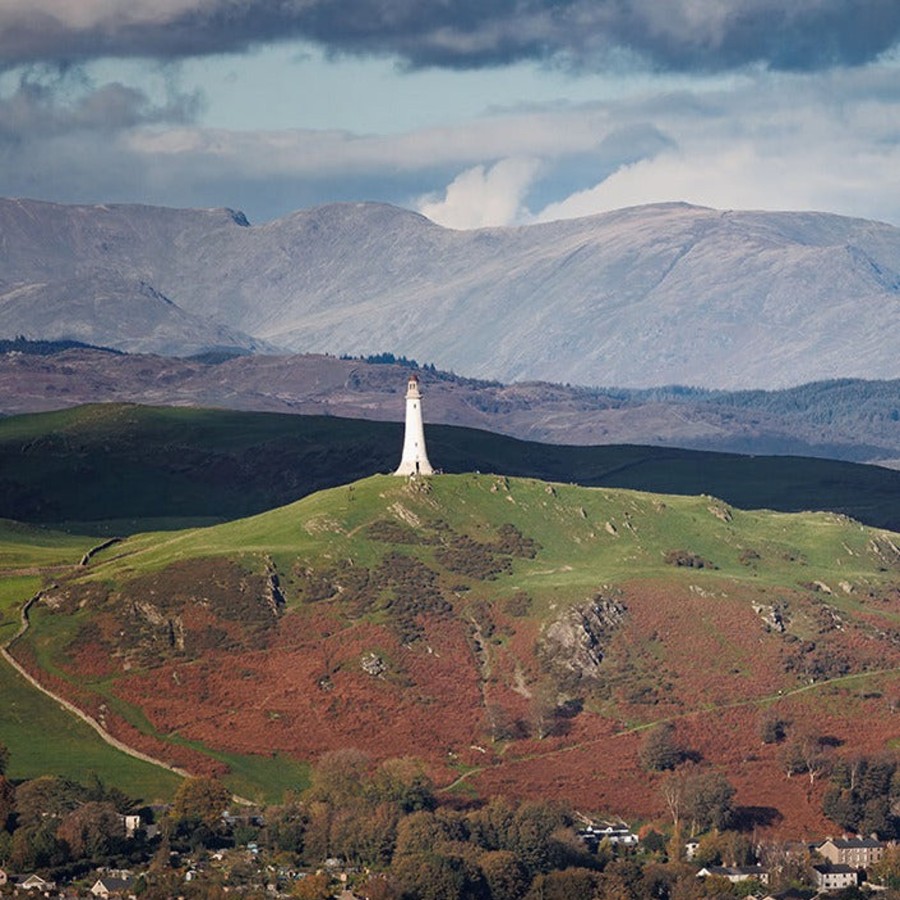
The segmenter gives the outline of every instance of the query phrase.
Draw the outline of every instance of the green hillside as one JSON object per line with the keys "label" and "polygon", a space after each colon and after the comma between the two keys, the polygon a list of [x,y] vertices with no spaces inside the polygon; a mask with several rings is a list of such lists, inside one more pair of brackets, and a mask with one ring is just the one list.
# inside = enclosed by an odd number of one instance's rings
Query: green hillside
{"label": "green hillside", "polygon": [[[238,518],[286,504],[316,491],[392,469],[397,464],[402,440],[402,425],[332,418],[109,404],[89,406],[49,413],[0,419],[0,516],[97,534],[126,534],[144,530],[181,528]],[[872,525],[900,530],[900,472],[869,466],[818,459],[752,457],[653,447],[625,446],[574,447],[525,442],[485,432],[447,426],[426,426],[430,458],[447,473],[482,471],[595,486],[605,486],[690,495],[709,493],[743,508],[837,511]]]}
{"label": "green hillside", "polygon": [[[300,553],[368,559],[382,551],[382,542],[373,542],[366,528],[383,517],[404,519],[391,505],[402,503],[412,524],[440,519],[451,528],[472,537],[489,537],[496,528],[509,522],[540,543],[542,564],[531,564],[542,571],[550,561],[571,566],[561,583],[595,584],[598,578],[620,580],[639,569],[643,576],[668,572],[664,552],[682,545],[715,559],[716,577],[748,578],[748,569],[738,558],[746,547],[765,547],[767,552],[751,571],[752,580],[778,583],[797,574],[790,562],[802,557],[821,579],[875,575],[877,559],[866,548],[877,532],[827,513],[775,515],[765,511],[742,511],[710,497],[665,496],[617,489],[585,489],[579,486],[484,474],[437,476],[412,485],[403,478],[377,476],[317,494],[278,509],[214,527],[138,535],[99,554],[88,578],[115,582],[187,558],[270,554],[285,567]],[[414,525],[410,524],[390,544],[417,544]],[[614,536],[606,531],[607,522],[617,528]],[[523,572],[522,578],[549,577]],[[559,576],[549,579],[559,588]]]}
{"label": "green hillside", "polygon": [[[363,746],[375,756],[424,756],[442,784],[471,771],[471,785],[517,793],[583,791],[599,802],[647,812],[656,794],[634,756],[641,731],[661,721],[675,721],[685,741],[712,765],[733,767],[759,793],[791,799],[796,786],[784,787],[774,748],[747,755],[762,710],[775,705],[799,728],[827,727],[837,747],[853,736],[855,751],[886,749],[895,730],[891,702],[900,690],[900,536],[827,513],[745,512],[711,496],[674,496],[466,473],[417,480],[377,476],[315,494],[273,511],[208,528],[135,535],[97,554],[88,567],[62,579],[32,611],[33,628],[14,647],[17,657],[92,709],[102,708],[113,731],[154,753],[197,770],[216,770],[267,797],[304,776],[303,763],[338,746]],[[534,702],[539,695],[552,698],[548,738],[534,729]],[[554,765],[529,770],[530,761],[550,753]],[[508,724],[497,731],[494,715]]]}
{"label": "green hillside", "polygon": [[[134,797],[150,800],[171,798],[180,778],[157,767],[130,757],[106,744],[92,729],[32,686],[4,660],[0,660],[0,741],[10,749],[10,767],[7,774],[14,779],[27,779],[50,773],[87,783],[96,775]],[[51,578],[62,577],[73,571],[84,554],[99,542],[94,538],[56,533],[0,519],[0,644],[5,644],[15,635],[21,624],[20,611],[25,601],[34,596]]]}

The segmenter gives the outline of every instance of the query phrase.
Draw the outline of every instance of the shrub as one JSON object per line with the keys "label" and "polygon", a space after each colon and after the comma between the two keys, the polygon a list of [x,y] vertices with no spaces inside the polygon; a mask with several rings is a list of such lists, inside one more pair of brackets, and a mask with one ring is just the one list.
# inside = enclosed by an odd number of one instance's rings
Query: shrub
{"label": "shrub", "polygon": [[639,762],[643,768],[653,771],[661,771],[673,769],[681,762],[684,756],[684,750],[676,743],[674,726],[670,723],[662,723],[648,732],[638,752]]}
{"label": "shrub", "polygon": [[717,567],[711,562],[698,555],[682,549],[676,549],[667,551],[664,558],[666,564],[672,565],[680,567],[716,569]]}

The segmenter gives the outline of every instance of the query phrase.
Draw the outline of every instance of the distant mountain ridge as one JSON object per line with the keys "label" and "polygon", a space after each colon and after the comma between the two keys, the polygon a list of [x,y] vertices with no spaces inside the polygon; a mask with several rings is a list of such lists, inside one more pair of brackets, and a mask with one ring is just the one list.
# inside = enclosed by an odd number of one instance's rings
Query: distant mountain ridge
{"label": "distant mountain ridge", "polygon": [[900,378],[900,229],[884,224],[820,213],[725,212],[677,203],[637,207],[581,219],[521,227],[454,232],[413,213],[377,203],[341,204],[305,210],[262,225],[251,225],[235,210],[182,210],[126,205],[67,206],[24,200],[0,200],[0,336],[73,339],[133,351],[185,355],[219,347],[360,355],[387,349],[481,378],[643,386],[683,384],[714,388],[781,387],[830,378]]}
{"label": "distant mountain ridge", "polygon": [[[900,466],[900,381],[828,381],[777,391],[728,392],[681,388],[633,390],[613,388],[589,389],[533,381],[511,385],[465,378],[427,366],[418,370],[426,395],[426,423],[463,425],[534,441],[581,445],[626,443],[659,445],[745,453],[814,456]],[[46,411],[87,403],[126,402],[339,416],[352,419],[401,420],[407,371],[404,365],[318,355],[279,356],[211,354],[183,360],[143,354],[126,355],[95,349],[19,341],[0,342],[0,414]]]}

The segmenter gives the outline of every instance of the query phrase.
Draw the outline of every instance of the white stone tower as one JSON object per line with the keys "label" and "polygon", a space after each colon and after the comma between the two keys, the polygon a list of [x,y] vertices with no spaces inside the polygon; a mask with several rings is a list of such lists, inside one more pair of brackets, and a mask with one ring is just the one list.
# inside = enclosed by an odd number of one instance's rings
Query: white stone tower
{"label": "white stone tower", "polygon": [[433,474],[433,470],[426,453],[424,432],[418,376],[414,373],[409,377],[406,401],[405,431],[401,462],[394,475],[405,476],[423,474]]}

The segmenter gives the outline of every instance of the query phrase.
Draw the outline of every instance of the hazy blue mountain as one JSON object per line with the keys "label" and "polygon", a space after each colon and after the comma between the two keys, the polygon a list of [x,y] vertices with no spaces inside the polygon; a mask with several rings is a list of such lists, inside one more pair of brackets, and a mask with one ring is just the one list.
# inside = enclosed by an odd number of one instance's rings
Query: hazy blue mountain
{"label": "hazy blue mountain", "polygon": [[455,231],[443,228],[416,214],[380,204],[340,204],[303,211],[254,227],[231,210],[182,210],[118,205],[83,207],[0,200],[0,336],[71,338],[128,350],[178,354],[224,345],[252,349],[263,344],[293,351],[362,354],[388,350],[477,377],[640,387],[675,383],[721,388],[778,387],[840,377],[887,379],[900,377],[900,229],[885,224],[818,213],[724,212],[675,203],[638,207],[592,217],[524,227]]}

